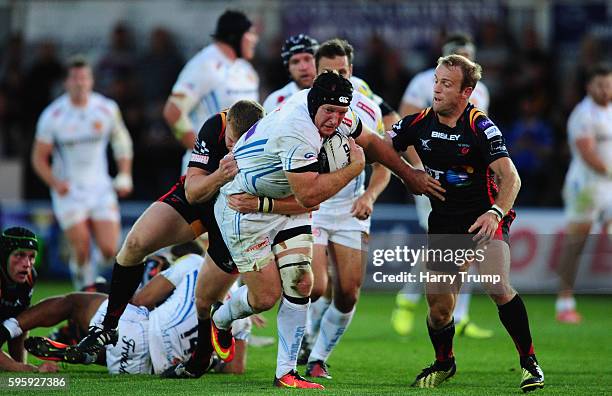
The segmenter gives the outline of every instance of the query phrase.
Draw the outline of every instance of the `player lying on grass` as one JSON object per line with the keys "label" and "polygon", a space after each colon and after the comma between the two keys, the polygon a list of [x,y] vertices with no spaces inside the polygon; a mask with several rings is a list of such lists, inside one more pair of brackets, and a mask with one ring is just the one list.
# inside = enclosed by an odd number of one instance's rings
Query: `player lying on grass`
{"label": "player lying on grass", "polygon": [[[193,304],[196,278],[204,259],[196,254],[187,254],[179,259],[169,268],[153,278],[147,285],[136,294],[119,321],[119,329],[121,336],[116,346],[107,346],[105,354],[87,353],[80,354],[79,359],[67,359],[65,352],[68,345],[42,337],[30,337],[25,342],[26,349],[42,359],[84,364],[105,364],[111,374],[119,373],[142,374],[160,373],[169,366],[183,360],[187,359],[194,349],[197,336],[197,317]],[[102,293],[76,292],[65,295],[47,298],[21,314],[16,319],[23,332],[33,328],[53,326],[66,319],[71,319],[84,331],[90,326],[98,324],[103,320],[108,302],[108,296]],[[236,359],[222,368],[222,372],[241,373],[245,370],[246,354],[246,341],[250,333],[250,318],[237,326],[234,332],[236,339]],[[156,306],[160,301],[165,301],[160,305]]]}

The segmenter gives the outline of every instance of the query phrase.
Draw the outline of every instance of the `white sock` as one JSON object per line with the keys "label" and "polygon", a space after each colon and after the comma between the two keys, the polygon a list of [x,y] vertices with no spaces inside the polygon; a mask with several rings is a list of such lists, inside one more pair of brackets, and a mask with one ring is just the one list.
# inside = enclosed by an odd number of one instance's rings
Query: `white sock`
{"label": "white sock", "polygon": [[465,291],[461,291],[458,296],[454,312],[454,319],[455,323],[459,323],[464,318],[468,318],[468,313],[471,296],[470,289]]}
{"label": "white sock", "polygon": [[75,260],[71,258],[69,262],[69,268],[71,275],[73,286],[76,291],[80,291],[84,285],[83,276],[83,267],[79,265]]}
{"label": "white sock", "polygon": [[[419,281],[414,282],[409,282],[405,283],[403,287],[398,294],[398,297],[402,298],[416,304],[419,302],[424,292],[424,284]],[[415,275],[416,275],[417,279],[420,279],[420,273],[426,270],[423,262],[419,260],[411,270],[410,272]]]}
{"label": "white sock", "polygon": [[321,323],[322,318],[324,314],[330,305],[331,301],[326,297],[321,296],[317,301],[311,303],[308,312],[307,316],[306,333],[306,339],[309,344],[312,344],[315,340],[318,334]]}
{"label": "white sock", "polygon": [[279,340],[278,345],[276,374],[276,378],[280,378],[289,372],[296,369],[297,363],[297,356],[300,349],[305,330],[307,312],[310,305],[310,301],[306,304],[296,304],[288,301],[283,295],[277,316],[277,327]]}
{"label": "white sock", "polygon": [[350,323],[355,311],[355,308],[347,313],[342,313],[332,304],[327,310],[322,319],[319,334],[308,360],[309,362],[319,360],[326,361],[333,349],[339,341],[341,337],[345,332]]}
{"label": "white sock", "polygon": [[14,318],[10,318],[5,320],[2,324],[7,330],[9,332],[11,339],[15,338],[23,334],[23,332],[19,325],[18,321]]}
{"label": "white sock", "polygon": [[556,312],[561,312],[571,310],[575,310],[576,304],[574,297],[558,297],[555,304]]}
{"label": "white sock", "polygon": [[213,319],[216,326],[221,329],[229,329],[234,320],[244,318],[254,313],[252,308],[248,302],[248,289],[246,285],[244,285],[229,294],[231,295],[218,310],[214,312]]}

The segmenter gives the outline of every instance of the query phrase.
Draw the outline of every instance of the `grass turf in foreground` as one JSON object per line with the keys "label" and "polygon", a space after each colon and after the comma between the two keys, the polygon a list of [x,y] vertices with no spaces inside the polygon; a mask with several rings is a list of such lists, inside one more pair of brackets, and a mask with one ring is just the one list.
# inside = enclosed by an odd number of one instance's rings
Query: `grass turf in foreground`
{"label": "grass turf in foreground", "polygon": [[[404,338],[395,335],[388,322],[395,295],[365,293],[362,297],[351,326],[329,360],[333,381],[319,381],[327,387],[326,394],[413,394],[479,395],[522,394],[518,387],[521,374],[514,345],[499,321],[496,308],[485,296],[474,296],[472,300],[471,318],[480,325],[495,330],[495,336],[488,340],[475,340],[456,336],[454,349],[458,366],[457,375],[435,390],[411,389],[409,385],[422,368],[431,363],[433,354],[424,323],[426,309],[424,300],[418,308],[416,328],[414,334]],[[536,393],[544,395],[561,394],[612,394],[612,371],[610,367],[612,352],[612,318],[609,314],[610,297],[578,296],[578,305],[584,317],[584,323],[578,326],[560,325],[554,319],[554,298],[550,296],[523,296],[529,313],[536,351],[546,377],[546,388]],[[248,372],[242,376],[211,374],[196,380],[161,380],[153,376],[109,376],[103,367],[96,366],[64,366],[61,373],[69,375],[69,393],[84,395],[158,395],[231,394],[312,393],[313,391],[280,390],[272,387],[276,354],[276,346],[264,348],[249,348]],[[68,285],[43,283],[37,287],[34,300],[65,291]],[[265,314],[270,324],[268,328],[255,330],[256,334],[275,335],[275,310]],[[31,334],[46,335],[48,330],[38,329]],[[0,393],[14,392],[6,388],[0,388]],[[15,376],[4,372],[0,377]],[[41,392],[30,388],[28,393]]]}

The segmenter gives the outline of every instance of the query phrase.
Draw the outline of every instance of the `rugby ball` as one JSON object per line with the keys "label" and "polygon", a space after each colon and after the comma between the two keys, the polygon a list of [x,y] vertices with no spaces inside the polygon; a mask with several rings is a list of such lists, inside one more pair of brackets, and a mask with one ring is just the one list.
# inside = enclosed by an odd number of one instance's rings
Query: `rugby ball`
{"label": "rugby ball", "polygon": [[321,173],[328,173],[336,171],[349,165],[350,163],[350,151],[349,138],[345,135],[336,131],[336,132],[324,140],[319,156],[320,170]]}

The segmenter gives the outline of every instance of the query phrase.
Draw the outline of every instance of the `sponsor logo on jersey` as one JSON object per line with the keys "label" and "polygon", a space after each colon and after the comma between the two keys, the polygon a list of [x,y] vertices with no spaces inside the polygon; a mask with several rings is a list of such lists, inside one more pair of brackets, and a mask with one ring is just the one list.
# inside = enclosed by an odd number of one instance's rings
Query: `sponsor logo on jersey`
{"label": "sponsor logo on jersey", "polygon": [[207,155],[195,154],[195,153],[191,156],[190,160],[191,162],[195,162],[204,164],[208,164],[209,160],[209,156]]}
{"label": "sponsor logo on jersey", "polygon": [[352,123],[353,123],[351,119],[347,117],[343,118],[343,119],[342,123],[348,126],[349,128],[352,127]]}
{"label": "sponsor logo on jersey", "polygon": [[372,119],[372,120],[376,121],[376,116],[375,111],[364,103],[360,101],[358,101],[357,106],[359,108],[369,115]]}
{"label": "sponsor logo on jersey", "polygon": [[460,135],[450,134],[450,135],[443,132],[432,131],[431,136],[432,138],[436,138],[445,140],[454,141],[458,141],[460,137]]}
{"label": "sponsor logo on jersey", "polygon": [[489,150],[491,155],[493,155],[498,154],[503,152],[507,152],[507,149],[502,139],[498,138],[490,143]]}
{"label": "sponsor logo on jersey", "polygon": [[307,152],[304,156],[305,159],[310,159],[315,157],[316,155],[314,153],[310,152],[308,154]]}
{"label": "sponsor logo on jersey", "polygon": [[427,167],[429,166],[424,165],[425,171],[436,180],[440,180],[440,178],[446,173],[443,171],[437,170]]}
{"label": "sponsor logo on jersey", "polygon": [[429,142],[432,140],[430,139],[420,139],[421,141],[421,145],[422,149],[427,151],[431,151],[431,148],[429,146]]}
{"label": "sponsor logo on jersey", "polygon": [[493,126],[493,124],[491,120],[485,117],[483,117],[483,118],[478,124],[479,128],[483,130],[487,129],[489,127]]}
{"label": "sponsor logo on jersey", "polygon": [[496,136],[500,136],[502,135],[499,129],[494,125],[492,125],[484,131],[485,134],[488,140]]}
{"label": "sponsor logo on jersey", "polygon": [[265,239],[252,245],[245,250],[247,252],[249,252],[262,249],[270,244],[269,238],[267,236]]}

